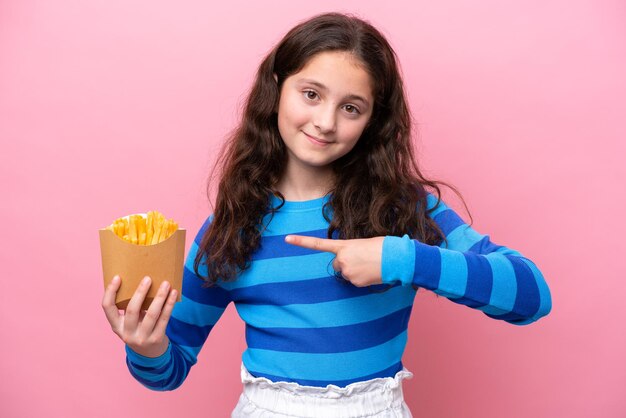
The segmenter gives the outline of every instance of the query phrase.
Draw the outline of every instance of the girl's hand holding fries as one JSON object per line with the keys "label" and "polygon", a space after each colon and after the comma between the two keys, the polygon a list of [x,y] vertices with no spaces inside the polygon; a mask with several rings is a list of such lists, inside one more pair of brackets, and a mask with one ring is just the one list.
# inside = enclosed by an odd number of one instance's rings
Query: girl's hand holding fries
{"label": "girl's hand holding fries", "polygon": [[[143,268],[127,269],[133,272],[121,288],[123,278],[119,277],[119,272],[109,268],[109,275],[118,274],[109,282],[105,279],[105,290],[102,302],[102,307],[114,333],[135,352],[146,357],[158,357],[167,351],[169,340],[165,333],[180,288],[176,279],[172,278],[174,285],[172,289],[172,282],[161,281],[161,277],[157,278],[159,289],[150,291],[152,279],[146,275],[141,283],[135,284],[141,276]],[[166,219],[164,215],[157,211],[150,211],[145,214],[133,214],[117,219],[105,229],[109,230],[126,242],[139,246],[150,246],[161,243],[178,231],[178,224],[172,219]],[[139,253],[147,255],[149,249],[145,248]],[[118,251],[127,251],[126,245],[122,244],[123,250],[118,247]],[[118,302],[123,311],[115,304],[118,298],[124,302]],[[166,258],[175,254],[163,254]],[[133,263],[132,257],[127,263]],[[116,254],[108,254],[110,258]]]}
{"label": "girl's hand holding fries", "polygon": [[141,311],[141,307],[145,297],[151,285],[151,278],[146,276],[133,295],[123,313],[115,305],[116,295],[121,283],[121,278],[117,275],[106,288],[102,302],[102,307],[114,333],[135,352],[147,357],[157,357],[165,353],[169,344],[169,340],[165,333],[177,296],[176,288],[171,290],[168,281],[163,282],[147,311]]}

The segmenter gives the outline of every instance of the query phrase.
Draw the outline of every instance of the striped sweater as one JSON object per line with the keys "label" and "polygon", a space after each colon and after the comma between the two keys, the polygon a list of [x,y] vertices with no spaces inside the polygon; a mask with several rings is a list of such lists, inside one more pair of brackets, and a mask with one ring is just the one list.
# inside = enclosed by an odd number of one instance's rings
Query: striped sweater
{"label": "striped sweater", "polygon": [[[332,265],[334,255],[284,243],[285,235],[296,234],[326,238],[328,223],[322,215],[322,207],[329,199],[328,195],[318,199],[300,202],[286,201],[272,219],[266,214],[260,248],[253,254],[251,266],[233,282],[220,281],[217,287],[201,288],[202,281],[192,270],[200,239],[213,219],[212,214],[205,222],[196,236],[186,259],[181,299],[175,306],[166,333],[170,341],[166,353],[156,358],[143,357],[126,345],[126,363],[132,376],[147,388],[158,391],[173,390],[180,386],[186,378],[211,330],[231,301],[244,322],[247,347],[242,356],[243,363],[253,376],[311,386],[325,387],[330,384],[343,387],[351,383],[381,377],[391,377],[403,367],[401,359],[407,342],[407,328],[416,292],[412,284],[484,313],[488,317],[517,325],[531,324],[551,311],[551,294],[542,274],[535,264],[517,251],[491,242],[488,236],[476,232],[442,201],[430,215],[446,235],[448,242],[434,247],[408,237],[386,236],[383,242],[382,259],[382,284],[359,288],[334,276]],[[435,207],[437,198],[428,193],[428,208]],[[271,194],[271,204],[276,208],[281,201]],[[206,265],[200,265],[200,273],[206,277]]]}

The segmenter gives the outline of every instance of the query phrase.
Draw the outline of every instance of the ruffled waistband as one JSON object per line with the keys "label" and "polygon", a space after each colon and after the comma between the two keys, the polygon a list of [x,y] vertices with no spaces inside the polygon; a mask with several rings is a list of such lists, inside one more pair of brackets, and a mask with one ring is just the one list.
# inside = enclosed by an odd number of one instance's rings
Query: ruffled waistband
{"label": "ruffled waistband", "polygon": [[332,384],[322,387],[301,385],[295,382],[290,382],[282,381],[274,382],[264,377],[256,377],[252,376],[242,362],[241,365],[241,379],[244,387],[254,385],[260,389],[267,388],[277,390],[281,390],[294,395],[305,395],[315,397],[321,397],[335,399],[378,390],[387,391],[399,390],[401,392],[402,384],[402,380],[407,379],[411,379],[414,375],[405,367],[396,373],[394,377],[375,378],[370,380],[351,383],[344,387],[340,387]]}

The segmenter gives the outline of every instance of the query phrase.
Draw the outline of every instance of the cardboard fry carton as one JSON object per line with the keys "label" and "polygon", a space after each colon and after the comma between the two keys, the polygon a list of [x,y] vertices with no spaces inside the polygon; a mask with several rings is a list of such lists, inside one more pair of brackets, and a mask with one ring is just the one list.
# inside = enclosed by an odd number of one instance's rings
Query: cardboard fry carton
{"label": "cardboard fry carton", "polygon": [[186,230],[178,229],[170,236],[162,242],[151,245],[137,245],[126,241],[110,230],[103,228],[99,232],[105,290],[115,275],[121,276],[121,285],[117,293],[115,302],[118,309],[124,310],[144,277],[149,276],[152,280],[151,285],[142,305],[142,310],[147,310],[157,293],[161,283],[167,280],[170,284],[170,289],[177,289],[177,302],[181,300]]}

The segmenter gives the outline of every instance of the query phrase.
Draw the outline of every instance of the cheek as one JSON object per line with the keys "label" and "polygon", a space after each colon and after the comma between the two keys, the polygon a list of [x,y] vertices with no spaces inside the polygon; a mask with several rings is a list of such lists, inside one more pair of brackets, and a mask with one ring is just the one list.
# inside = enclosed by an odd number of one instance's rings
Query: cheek
{"label": "cheek", "polygon": [[343,135],[347,142],[348,142],[352,145],[356,144],[364,130],[365,124],[352,124],[346,128]]}
{"label": "cheek", "polygon": [[278,119],[287,124],[299,124],[307,120],[308,114],[306,107],[299,98],[292,95],[286,95],[280,99]]}

